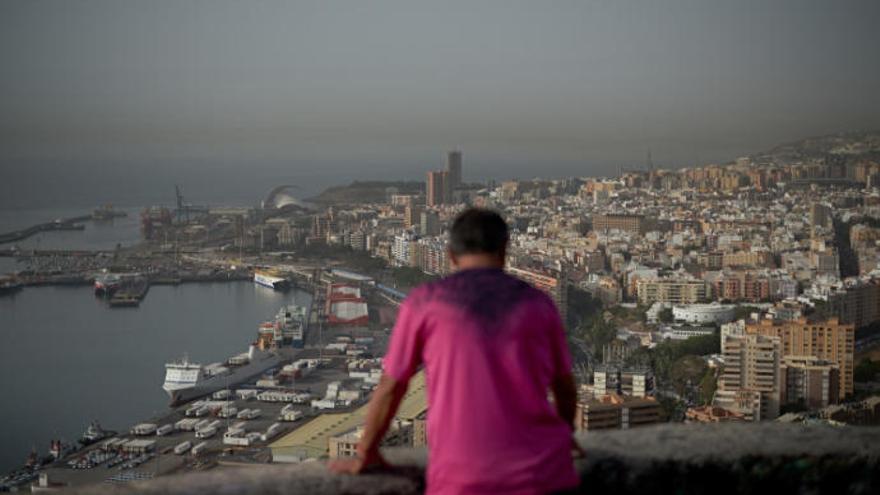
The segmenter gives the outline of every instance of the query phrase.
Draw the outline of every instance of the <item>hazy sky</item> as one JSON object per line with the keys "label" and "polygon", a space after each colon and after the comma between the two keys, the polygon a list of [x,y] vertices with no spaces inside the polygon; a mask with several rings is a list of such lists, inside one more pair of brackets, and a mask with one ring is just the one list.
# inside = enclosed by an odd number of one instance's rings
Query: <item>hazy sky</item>
{"label": "hazy sky", "polygon": [[71,168],[104,163],[113,168],[148,161],[162,167],[192,166],[204,168],[271,163],[363,176],[373,173],[420,177],[427,168],[439,166],[442,151],[453,146],[464,148],[466,171],[478,179],[490,175],[558,175],[610,170],[619,163],[641,164],[649,147],[657,163],[669,165],[725,160],[791,139],[836,131],[880,128],[880,3],[876,0],[648,1],[563,1],[310,2],[141,0],[74,1],[4,0],[0,4],[0,168],[7,179],[21,162]]}

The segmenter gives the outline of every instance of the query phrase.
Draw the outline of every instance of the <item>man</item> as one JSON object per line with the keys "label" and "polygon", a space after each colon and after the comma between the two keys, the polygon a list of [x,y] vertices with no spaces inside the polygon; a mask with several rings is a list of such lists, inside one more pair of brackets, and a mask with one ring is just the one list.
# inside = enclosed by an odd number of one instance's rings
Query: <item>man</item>
{"label": "man", "polygon": [[[457,273],[414,289],[402,304],[383,364],[384,373],[371,399],[357,458],[336,462],[330,467],[337,472],[359,473],[372,467],[385,465],[378,448],[407,388],[408,381],[421,365],[425,366],[428,396],[427,441],[429,446],[427,488],[429,494],[488,493],[544,493],[576,487],[579,482],[572,461],[572,430],[576,401],[576,392],[562,323],[552,300],[539,290],[503,272],[509,230],[499,214],[483,209],[470,209],[457,216],[450,231],[449,257]],[[548,399],[548,390],[554,395],[555,409]]]}

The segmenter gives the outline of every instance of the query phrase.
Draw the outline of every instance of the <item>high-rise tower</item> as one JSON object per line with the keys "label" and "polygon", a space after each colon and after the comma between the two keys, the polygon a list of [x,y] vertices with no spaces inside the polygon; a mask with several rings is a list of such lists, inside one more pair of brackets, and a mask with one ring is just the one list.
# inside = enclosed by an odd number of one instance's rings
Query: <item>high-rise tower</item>
{"label": "high-rise tower", "polygon": [[450,192],[462,183],[462,152],[457,150],[448,151],[446,158],[446,169],[448,176],[448,187]]}

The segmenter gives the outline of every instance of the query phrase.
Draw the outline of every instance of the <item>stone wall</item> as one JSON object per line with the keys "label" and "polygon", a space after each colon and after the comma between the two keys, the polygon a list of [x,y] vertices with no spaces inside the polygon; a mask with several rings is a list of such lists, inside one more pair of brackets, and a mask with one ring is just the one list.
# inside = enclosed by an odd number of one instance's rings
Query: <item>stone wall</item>
{"label": "stone wall", "polygon": [[[590,433],[579,438],[588,455],[576,463],[582,478],[582,492],[594,494],[688,494],[711,493],[715,495],[733,493],[806,494],[880,493],[880,428],[765,423],[753,424],[692,425],[668,424],[631,430]],[[240,468],[224,468],[198,473],[167,477],[123,487],[103,486],[84,488],[76,493],[98,494],[102,493],[263,495],[286,494],[419,494],[424,488],[423,470],[427,459],[423,449],[396,449],[387,452],[388,458],[398,466],[393,471],[353,477],[329,474],[322,462]]]}

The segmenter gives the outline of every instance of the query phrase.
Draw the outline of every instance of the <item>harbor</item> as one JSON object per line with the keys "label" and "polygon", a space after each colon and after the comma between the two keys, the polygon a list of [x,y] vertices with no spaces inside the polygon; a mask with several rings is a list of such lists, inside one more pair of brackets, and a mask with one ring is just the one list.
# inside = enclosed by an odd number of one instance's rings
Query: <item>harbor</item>
{"label": "harbor", "polygon": [[[25,242],[0,245],[0,257],[11,269],[3,276],[0,303],[0,345],[15,350],[0,366],[0,385],[25,406],[0,412],[0,421],[17,425],[0,456],[1,490],[82,486],[94,483],[122,483],[180,472],[204,470],[231,464],[272,462],[271,444],[318,416],[358,412],[378,380],[389,330],[388,312],[402,296],[365,276],[339,269],[340,260],[304,249],[299,236],[296,250],[285,250],[296,238],[290,228],[302,210],[197,207],[183,201],[178,189],[178,208],[144,207],[136,218],[116,216],[104,208],[105,218],[93,218],[84,231],[38,233]],[[51,366],[33,367],[32,355]],[[96,242],[76,238],[91,235]],[[18,379],[27,370],[27,383]]]}
{"label": "harbor", "polygon": [[[151,385],[155,391],[164,389],[166,406],[155,408],[153,414],[128,416],[127,423],[107,423],[119,431],[105,434],[102,428],[92,424],[81,441],[52,439],[48,456],[37,452],[26,459],[30,466],[13,472],[4,482],[7,487],[39,484],[38,479],[53,486],[81,486],[96,483],[122,483],[184,471],[211,469],[218,466],[272,462],[270,443],[329,410],[342,413],[362,406],[378,377],[380,362],[375,358],[387,346],[388,328],[356,319],[329,323],[346,314],[325,314],[342,293],[348,302],[361,298],[361,289],[372,290],[318,269],[311,280],[306,276],[289,274],[289,281],[301,287],[310,286],[311,294],[294,289],[292,305],[286,292],[256,281],[239,282],[238,290],[271,299],[277,308],[260,321],[251,322],[250,331],[238,332],[240,344],[248,342],[247,334],[253,336],[246,352],[233,353],[223,361],[210,362],[220,356],[187,356],[187,346],[177,347],[182,354],[166,361],[164,386],[155,378]],[[179,290],[172,286],[159,286],[159,291]]]}
{"label": "harbor", "polygon": [[[4,448],[0,453],[0,466],[6,471],[22,465],[32,447],[44,455],[52,438],[73,442],[91,420],[98,419],[107,427],[122,431],[136,418],[146,418],[167,408],[168,396],[162,389],[163,364],[188,353],[191,359],[207,363],[246,349],[259,322],[274,316],[280,307],[295,302],[306,305],[310,300],[310,293],[295,290],[285,293],[266,290],[247,281],[151,285],[149,296],[134,310],[115,310],[108,308],[106,301],[94,296],[91,286],[60,286],[28,287],[11,296],[0,298],[0,343],[10,351],[0,365],[0,387],[15,397],[19,406],[0,410],[0,421],[16,427],[8,429]],[[34,356],[49,366],[35,366]],[[27,373],[27,382],[21,381],[23,371]]]}

